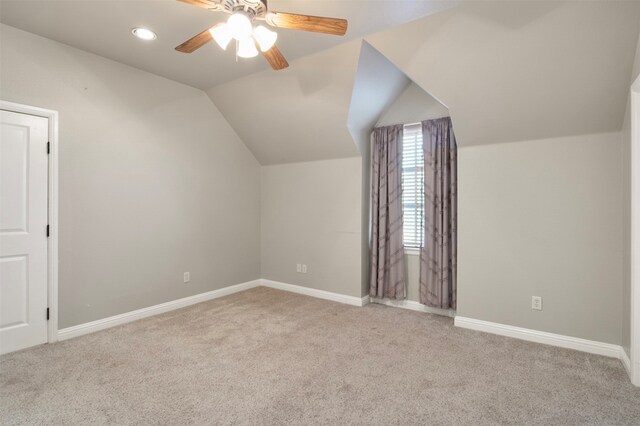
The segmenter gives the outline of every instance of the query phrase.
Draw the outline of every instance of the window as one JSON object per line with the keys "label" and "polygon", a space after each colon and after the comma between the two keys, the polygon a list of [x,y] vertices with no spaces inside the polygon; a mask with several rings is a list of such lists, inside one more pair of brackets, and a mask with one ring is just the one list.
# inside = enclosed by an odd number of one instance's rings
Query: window
{"label": "window", "polygon": [[403,140],[403,161],[402,168],[403,206],[403,240],[405,248],[417,248],[421,246],[423,241],[423,231],[422,227],[424,194],[423,190],[424,170],[424,158],[422,146],[422,132],[421,123],[404,125]]}

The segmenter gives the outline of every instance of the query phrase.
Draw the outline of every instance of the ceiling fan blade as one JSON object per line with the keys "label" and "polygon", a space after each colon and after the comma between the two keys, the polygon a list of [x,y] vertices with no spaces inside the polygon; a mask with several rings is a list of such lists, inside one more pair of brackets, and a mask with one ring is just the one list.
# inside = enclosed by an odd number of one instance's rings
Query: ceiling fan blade
{"label": "ceiling fan blade", "polygon": [[207,9],[215,10],[219,9],[219,7],[218,2],[211,0],[178,0],[178,1],[195,6]]}
{"label": "ceiling fan blade", "polygon": [[274,70],[281,70],[287,68],[289,65],[287,61],[282,54],[278,47],[274,45],[267,51],[262,53]]}
{"label": "ceiling fan blade", "polygon": [[175,50],[185,53],[191,53],[201,47],[213,39],[208,28],[197,35],[186,41],[180,45],[175,48]]}
{"label": "ceiling fan blade", "polygon": [[266,15],[266,22],[271,25],[280,28],[299,30],[322,33],[342,36],[346,33],[348,26],[347,20],[343,19],[322,17],[276,12],[271,12]]}

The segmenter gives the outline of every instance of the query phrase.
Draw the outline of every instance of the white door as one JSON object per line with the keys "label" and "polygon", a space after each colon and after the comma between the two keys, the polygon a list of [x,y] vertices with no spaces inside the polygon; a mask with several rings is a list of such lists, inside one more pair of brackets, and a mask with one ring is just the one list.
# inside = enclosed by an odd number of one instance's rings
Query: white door
{"label": "white door", "polygon": [[47,302],[48,298],[47,273],[48,156],[47,152],[48,134],[48,119],[20,113],[0,111],[0,353],[5,353],[47,342]]}

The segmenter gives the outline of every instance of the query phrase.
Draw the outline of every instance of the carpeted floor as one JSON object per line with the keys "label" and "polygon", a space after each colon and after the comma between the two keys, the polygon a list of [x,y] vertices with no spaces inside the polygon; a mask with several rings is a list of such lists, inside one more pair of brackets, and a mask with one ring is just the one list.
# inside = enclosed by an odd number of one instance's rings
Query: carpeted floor
{"label": "carpeted floor", "polygon": [[455,328],[449,318],[376,305],[359,308],[262,287],[53,345],[45,345],[0,357],[0,423],[4,425],[22,424],[83,425],[114,424],[151,424],[174,425],[197,424],[369,424],[392,425],[423,424],[437,425],[530,424],[559,425],[582,424],[640,424],[640,389],[632,387],[619,360]]}

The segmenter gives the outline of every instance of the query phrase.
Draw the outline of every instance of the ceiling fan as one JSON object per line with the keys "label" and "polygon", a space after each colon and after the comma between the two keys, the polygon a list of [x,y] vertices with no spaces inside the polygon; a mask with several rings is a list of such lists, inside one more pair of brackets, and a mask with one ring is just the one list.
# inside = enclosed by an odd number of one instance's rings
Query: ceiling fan
{"label": "ceiling fan", "polygon": [[221,23],[203,31],[175,48],[178,52],[191,53],[214,39],[221,48],[225,49],[231,41],[235,39],[237,56],[246,58],[258,56],[258,48],[274,70],[280,70],[288,67],[288,63],[276,45],[277,33],[261,25],[253,26],[254,21],[264,21],[272,27],[307,31],[343,36],[346,32],[348,25],[347,20],[341,19],[268,11],[267,0],[177,0],[182,2],[213,11],[221,11],[231,15],[225,23]]}

